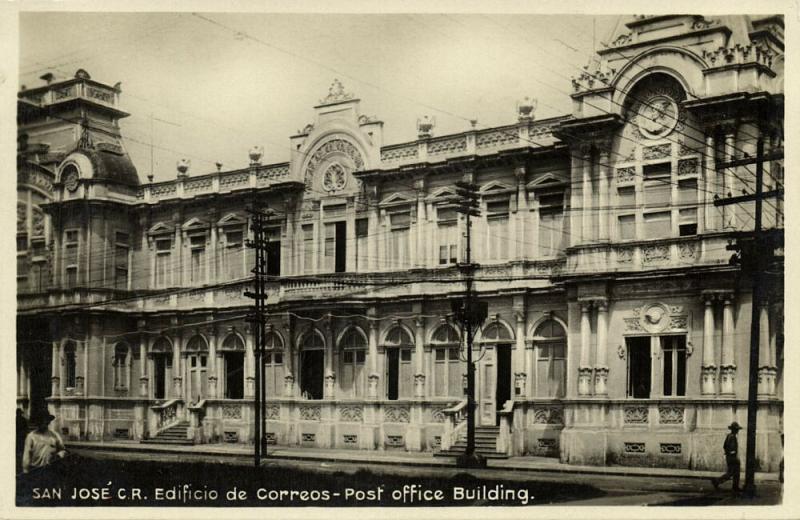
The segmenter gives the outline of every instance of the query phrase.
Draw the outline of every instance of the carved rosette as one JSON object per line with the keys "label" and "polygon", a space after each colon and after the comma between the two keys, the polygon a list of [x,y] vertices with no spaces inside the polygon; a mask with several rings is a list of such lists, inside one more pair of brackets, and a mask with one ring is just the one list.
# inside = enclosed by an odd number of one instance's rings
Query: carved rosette
{"label": "carved rosette", "polygon": [[414,375],[415,393],[415,397],[421,398],[425,396],[425,382],[426,378],[425,374],[421,373],[417,373]]}
{"label": "carved rosette", "polygon": [[359,171],[364,169],[365,165],[362,155],[356,146],[349,141],[341,138],[335,138],[324,143],[313,152],[306,166],[304,179],[307,189],[312,189],[314,177],[317,171],[323,171],[328,178],[323,178],[323,187],[329,191],[344,188],[348,181],[348,177],[352,171]]}

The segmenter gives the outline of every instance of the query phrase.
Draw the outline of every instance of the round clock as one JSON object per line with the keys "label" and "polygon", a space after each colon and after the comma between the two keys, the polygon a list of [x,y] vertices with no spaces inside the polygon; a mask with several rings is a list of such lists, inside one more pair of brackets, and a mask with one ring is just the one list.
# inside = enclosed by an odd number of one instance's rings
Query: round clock
{"label": "round clock", "polygon": [[670,133],[674,128],[678,121],[678,107],[674,100],[666,96],[658,95],[650,98],[641,104],[637,113],[638,125],[642,134],[649,138],[657,138],[662,137]]}

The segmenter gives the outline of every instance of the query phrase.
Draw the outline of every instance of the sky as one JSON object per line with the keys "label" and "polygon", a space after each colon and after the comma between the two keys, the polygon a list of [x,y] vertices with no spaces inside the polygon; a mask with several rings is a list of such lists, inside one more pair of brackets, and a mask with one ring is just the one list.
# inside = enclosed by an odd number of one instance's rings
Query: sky
{"label": "sky", "polygon": [[475,118],[479,129],[515,122],[517,102],[527,96],[538,99],[537,119],[570,113],[571,77],[577,75],[614,28],[616,16],[514,14],[391,14],[145,13],[67,13],[29,12],[20,14],[20,84],[30,89],[44,83],[39,77],[49,71],[59,79],[71,77],[79,67],[88,71],[94,80],[111,85],[121,81],[121,108],[132,115],[120,122],[125,144],[143,182],[151,169],[151,138],[155,181],[174,179],[179,158],[191,159],[190,176],[215,171],[215,162],[222,162],[224,171],[248,165],[248,150],[256,144],[265,147],[264,164],[289,160],[289,137],[314,119],[314,108],[336,78],[361,101],[361,112],[384,122],[384,145],[416,139],[416,120],[425,114],[436,118],[435,136],[464,131]]}

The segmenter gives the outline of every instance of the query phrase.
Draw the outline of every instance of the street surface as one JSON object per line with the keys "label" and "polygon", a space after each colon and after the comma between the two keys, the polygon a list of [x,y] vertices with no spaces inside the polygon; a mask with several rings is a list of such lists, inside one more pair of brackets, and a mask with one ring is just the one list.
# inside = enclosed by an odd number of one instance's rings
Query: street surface
{"label": "street surface", "polygon": [[468,470],[452,467],[435,467],[355,462],[281,459],[265,460],[260,469],[254,469],[252,457],[224,455],[168,453],[161,454],[82,450],[74,450],[62,466],[18,482],[17,504],[21,506],[90,505],[153,506],[361,506],[523,506],[552,504],[575,505],[773,505],[781,502],[781,485],[773,481],[759,482],[757,498],[731,497],[729,483],[716,492],[707,480],[689,477],[631,476],[495,469]]}

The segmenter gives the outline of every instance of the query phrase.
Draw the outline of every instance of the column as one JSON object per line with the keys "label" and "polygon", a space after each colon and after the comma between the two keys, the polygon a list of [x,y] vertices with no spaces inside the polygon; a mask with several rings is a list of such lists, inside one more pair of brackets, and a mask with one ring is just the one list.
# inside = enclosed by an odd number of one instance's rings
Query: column
{"label": "column", "polygon": [[285,343],[284,361],[286,368],[286,372],[284,378],[284,397],[293,397],[295,394],[294,386],[296,369],[295,356],[295,350],[293,329],[291,325],[291,318],[287,316],[288,322],[285,323],[286,338]]}
{"label": "column", "polygon": [[[705,195],[704,199],[705,225],[705,230],[715,230],[719,229],[717,216],[721,211],[722,208],[717,208],[713,206],[713,195],[719,192],[718,188],[715,184],[717,175],[715,167],[715,141],[713,133],[715,129],[709,129],[705,139],[704,172],[704,190]],[[701,228],[698,225],[698,232]]]}
{"label": "column", "polygon": [[580,152],[580,148],[576,146],[571,148],[572,153],[571,160],[571,171],[570,176],[572,189],[570,191],[570,213],[567,214],[570,225],[569,242],[571,246],[577,245],[580,241],[580,233],[582,222],[580,215],[577,210],[581,205],[579,192],[576,188],[580,182],[581,170],[581,161],[578,157]]}
{"label": "column", "polygon": [[600,151],[598,168],[599,172],[599,194],[597,215],[598,223],[598,236],[599,240],[609,240],[609,217],[612,213],[609,208],[609,181],[608,177],[609,173],[609,150],[611,142],[604,144]]}
{"label": "column", "polygon": [[148,373],[148,365],[149,339],[145,334],[143,330],[140,330],[140,375],[139,382],[140,380],[139,393],[141,397],[148,397],[149,389],[149,380],[147,375]]}
{"label": "column", "polygon": [[244,332],[245,342],[245,382],[244,397],[247,399],[252,399],[255,395],[255,369],[256,365],[255,361],[254,344],[254,330],[252,326],[247,325]]}
{"label": "column", "polygon": [[591,385],[592,369],[589,363],[590,355],[590,320],[591,302],[579,302],[581,313],[581,322],[580,326],[581,338],[580,365],[579,368],[578,391],[579,395],[591,395]]}
{"label": "column", "polygon": [[723,305],[723,325],[722,348],[722,357],[720,371],[721,378],[720,389],[720,394],[725,395],[732,395],[735,393],[734,386],[736,374],[736,368],[734,356],[734,331],[732,295],[728,294],[724,296]]}
{"label": "column", "polygon": [[216,398],[218,394],[217,389],[218,380],[217,367],[217,332],[216,327],[212,326],[207,330],[208,336],[209,347],[208,374],[207,378],[208,382],[208,398]]}
{"label": "column", "polygon": [[[64,395],[66,382],[64,371],[65,367],[64,366],[66,361],[63,357],[65,348],[63,344],[61,344],[59,350],[58,364],[57,366],[58,372],[59,390],[58,395]],[[103,356],[105,356],[105,351],[103,351]],[[77,352],[77,345],[76,350]]]}
{"label": "column", "polygon": [[[725,161],[729,161],[734,159],[735,151],[735,135],[736,129],[732,126],[728,126],[725,130]],[[724,197],[733,196],[738,195],[735,185],[734,171],[730,168],[726,168],[723,173],[724,177],[723,186],[724,184]],[[724,221],[723,228],[729,227],[736,228],[736,205],[723,206]]]}
{"label": "column", "polygon": [[368,327],[368,342],[367,365],[369,370],[368,381],[368,397],[372,399],[376,399],[378,395],[378,383],[379,379],[377,343],[378,343],[378,322],[375,318],[375,314],[374,310],[367,313],[369,318]]}
{"label": "column", "polygon": [[609,371],[607,360],[607,336],[608,304],[606,300],[597,301],[597,349],[595,365],[595,395],[607,396],[607,383]]}
{"label": "column", "polygon": [[712,395],[716,393],[717,373],[714,339],[715,335],[714,308],[714,304],[715,298],[713,294],[707,294],[703,296],[704,302],[704,323],[703,346],[702,369],[702,394],[707,395]]}
{"label": "column", "polygon": [[60,367],[61,364],[60,359],[60,345],[58,341],[52,341],[52,348],[51,371],[51,396],[61,396],[60,389],[60,382],[61,378]]}
{"label": "column", "polygon": [[582,232],[581,236],[583,243],[589,242],[593,239],[592,226],[592,182],[591,177],[592,171],[591,150],[591,146],[583,146],[581,150],[583,157],[582,182]]}
{"label": "column", "polygon": [[325,365],[324,388],[324,398],[331,399],[335,398],[336,366],[334,355],[334,346],[335,336],[333,332],[333,320],[329,313],[324,323],[325,343]]}
{"label": "column", "polygon": [[[415,393],[415,398],[425,398],[425,389],[426,383],[424,342],[425,332],[425,320],[421,317],[415,318],[415,346],[416,372],[414,377]],[[421,307],[418,312],[422,312]]]}
{"label": "column", "polygon": [[178,332],[174,338],[173,351],[173,393],[172,398],[179,399],[183,399],[184,397],[183,393],[182,376],[183,375],[181,359],[182,339],[180,332]]}
{"label": "column", "polygon": [[374,271],[378,271],[378,234],[380,213],[377,204],[377,200],[371,200],[372,205],[369,210],[368,223],[367,249],[369,270]]}
{"label": "column", "polygon": [[424,268],[427,264],[426,252],[425,231],[427,227],[426,219],[427,220],[425,200],[425,179],[420,179],[414,182],[414,186],[417,193],[416,210],[416,224],[414,229],[415,249],[413,261],[414,268]]}
{"label": "column", "polygon": [[211,223],[210,230],[210,255],[207,266],[207,277],[208,283],[215,283],[217,280],[218,264],[221,264],[220,260],[217,256],[218,234],[218,229],[216,221],[218,216],[213,212],[210,216]]}
{"label": "column", "polygon": [[525,331],[526,319],[525,313],[523,309],[518,309],[515,311],[516,325],[515,331],[516,339],[515,349],[513,352],[512,364],[514,372],[514,381],[515,389],[512,397],[517,396],[521,397],[527,395],[527,388],[526,351],[526,335]]}
{"label": "column", "polygon": [[526,182],[526,169],[524,165],[515,168],[515,174],[517,181],[517,201],[516,224],[516,260],[522,260],[528,257],[529,241],[536,242],[535,238],[528,239],[525,234],[526,221],[528,217],[528,206]]}
{"label": "column", "polygon": [[775,397],[776,393],[777,377],[778,372],[777,359],[777,338],[779,323],[777,316],[781,314],[781,307],[775,306],[770,314],[771,320],[770,326],[769,349],[769,360],[771,371],[769,394]]}
{"label": "column", "polygon": [[764,299],[758,303],[759,308],[759,350],[758,373],[758,396],[766,396],[770,395],[770,386],[771,372],[770,359],[769,312],[768,301]]}

